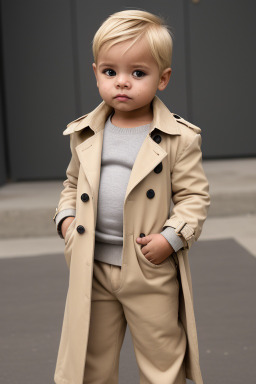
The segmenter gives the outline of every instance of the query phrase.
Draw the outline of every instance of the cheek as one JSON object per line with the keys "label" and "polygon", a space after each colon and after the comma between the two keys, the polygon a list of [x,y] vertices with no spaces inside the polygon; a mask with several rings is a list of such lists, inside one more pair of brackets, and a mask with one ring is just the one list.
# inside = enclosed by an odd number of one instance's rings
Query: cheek
{"label": "cheek", "polygon": [[140,85],[137,89],[137,95],[140,96],[140,95],[144,98],[149,98],[151,97],[151,93],[154,92],[156,87],[155,86],[152,82],[153,81],[147,81]]}
{"label": "cheek", "polygon": [[109,90],[110,86],[110,82],[106,81],[99,81],[99,87],[103,92]]}
{"label": "cheek", "polygon": [[144,90],[148,90],[150,91],[156,88],[157,87],[157,83],[156,79],[152,79],[152,78],[144,82],[143,87]]}

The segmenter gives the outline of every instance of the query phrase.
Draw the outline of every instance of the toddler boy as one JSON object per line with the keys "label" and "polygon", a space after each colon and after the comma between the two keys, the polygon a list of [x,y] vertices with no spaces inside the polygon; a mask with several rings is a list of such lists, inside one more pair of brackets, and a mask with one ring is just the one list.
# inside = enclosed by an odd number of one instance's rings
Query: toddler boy
{"label": "toddler boy", "polygon": [[[167,27],[159,17],[144,11],[130,10],[111,15],[101,26],[94,37],[93,46],[94,61],[93,68],[98,88],[103,101],[95,110],[69,124],[64,134],[70,134],[72,155],[55,217],[58,232],[65,240],[65,254],[70,270],[69,287],[55,377],[56,384],[118,384],[118,369],[119,357],[127,323],[130,328],[140,375],[140,383],[165,384],[185,384],[186,377],[193,379],[196,384],[202,384],[192,299],[192,291],[187,251],[200,234],[209,204],[208,183],[201,164],[201,142],[200,129],[176,115],[172,114],[156,95],[156,90],[163,91],[168,84],[171,74],[172,39]],[[174,205],[171,210],[171,198]]]}

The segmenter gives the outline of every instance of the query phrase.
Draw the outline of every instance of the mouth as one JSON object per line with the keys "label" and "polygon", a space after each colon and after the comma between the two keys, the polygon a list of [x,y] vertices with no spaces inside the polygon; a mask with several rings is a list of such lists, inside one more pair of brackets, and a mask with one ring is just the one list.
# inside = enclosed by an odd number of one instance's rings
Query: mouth
{"label": "mouth", "polygon": [[124,94],[119,94],[115,96],[115,100],[116,99],[120,101],[125,101],[130,99],[131,98]]}

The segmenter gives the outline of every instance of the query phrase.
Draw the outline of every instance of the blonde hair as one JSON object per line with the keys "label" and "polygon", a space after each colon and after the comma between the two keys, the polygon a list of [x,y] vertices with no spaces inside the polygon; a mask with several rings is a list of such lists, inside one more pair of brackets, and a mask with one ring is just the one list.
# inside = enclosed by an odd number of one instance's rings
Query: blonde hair
{"label": "blonde hair", "polygon": [[164,20],[160,17],[148,12],[139,10],[125,10],[111,15],[105,20],[97,31],[93,39],[93,54],[96,65],[99,52],[103,45],[104,45],[108,48],[118,43],[128,40],[133,40],[127,49],[127,50],[139,39],[144,36],[145,36],[149,44],[151,53],[158,65],[160,73],[171,65],[173,41],[172,40],[172,33],[167,25],[165,25]]}

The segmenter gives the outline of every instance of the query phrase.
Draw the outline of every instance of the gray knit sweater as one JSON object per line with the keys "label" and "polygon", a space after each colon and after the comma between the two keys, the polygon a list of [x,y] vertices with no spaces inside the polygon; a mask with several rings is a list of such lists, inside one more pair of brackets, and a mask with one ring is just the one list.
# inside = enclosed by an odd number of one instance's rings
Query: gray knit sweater
{"label": "gray knit sweater", "polygon": [[[98,200],[97,217],[95,236],[95,247],[94,258],[107,263],[122,266],[123,225],[123,203],[131,171],[138,152],[152,125],[149,124],[133,128],[121,128],[113,126],[110,115],[104,127],[103,146],[102,151],[100,180]],[[176,251],[184,245],[180,238],[171,227],[167,227],[161,233],[168,241]],[[75,216],[75,211],[71,210],[64,210],[59,213],[56,218],[56,226],[64,217],[71,216]]]}

